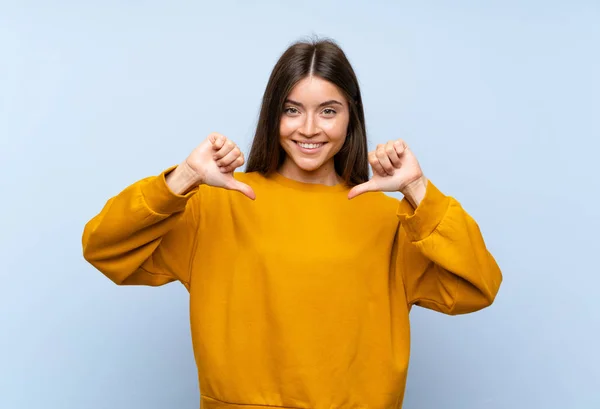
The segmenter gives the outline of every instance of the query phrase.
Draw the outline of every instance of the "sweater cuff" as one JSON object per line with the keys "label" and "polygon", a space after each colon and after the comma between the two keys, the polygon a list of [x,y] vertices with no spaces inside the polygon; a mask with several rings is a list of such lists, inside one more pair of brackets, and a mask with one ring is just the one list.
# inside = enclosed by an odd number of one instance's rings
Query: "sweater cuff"
{"label": "sweater cuff", "polygon": [[402,199],[399,204],[397,214],[409,237],[413,242],[422,240],[429,236],[437,227],[445,215],[450,203],[450,197],[445,195],[430,181],[428,181],[424,198],[415,210],[406,198]]}
{"label": "sweater cuff", "polygon": [[169,187],[166,181],[166,175],[177,167],[177,164],[168,168],[158,175],[150,179],[148,183],[144,184],[141,188],[142,195],[147,205],[153,212],[161,214],[172,214],[184,210],[188,201],[199,189],[197,186],[190,190],[184,195],[180,195],[173,192]]}

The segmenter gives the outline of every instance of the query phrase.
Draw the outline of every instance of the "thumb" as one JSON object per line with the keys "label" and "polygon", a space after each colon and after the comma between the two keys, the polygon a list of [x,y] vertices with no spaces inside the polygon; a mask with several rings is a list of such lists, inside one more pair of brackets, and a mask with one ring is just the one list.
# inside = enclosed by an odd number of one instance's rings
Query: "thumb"
{"label": "thumb", "polygon": [[376,184],[373,180],[370,180],[366,182],[355,186],[349,191],[348,195],[348,199],[352,199],[364,193],[368,192],[377,191],[379,190]]}
{"label": "thumb", "polygon": [[225,187],[228,189],[238,191],[240,192],[249,198],[253,200],[255,200],[256,197],[255,193],[252,188],[248,185],[238,181],[238,180],[233,179],[233,180],[227,183]]}

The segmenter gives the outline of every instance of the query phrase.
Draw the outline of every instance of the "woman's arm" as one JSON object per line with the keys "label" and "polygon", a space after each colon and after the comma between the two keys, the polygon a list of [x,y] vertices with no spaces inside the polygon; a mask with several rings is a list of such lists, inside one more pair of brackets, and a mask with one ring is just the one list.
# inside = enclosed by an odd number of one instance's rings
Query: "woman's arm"
{"label": "woman's arm", "polygon": [[[420,199],[418,194],[402,200],[399,205],[398,212],[400,223],[398,234],[396,266],[403,279],[409,306],[414,304],[448,314],[462,314],[477,311],[492,304],[499,289],[502,279],[502,274],[498,265],[486,247],[478,225],[454,198],[444,195],[431,182],[427,182],[424,196]],[[411,205],[410,201],[416,202],[416,209]]]}
{"label": "woman's arm", "polygon": [[178,279],[190,290],[191,265],[195,250],[200,200],[198,195],[199,185],[206,185],[239,191],[254,200],[255,194],[251,187],[236,180],[233,175],[234,170],[245,163],[243,155],[235,143],[223,135],[211,132],[179,166],[170,168],[159,175],[138,181],[108,201],[100,213],[90,220],[85,227],[82,240],[84,258],[118,285],[137,284],[159,286]]}
{"label": "woman's arm", "polygon": [[[190,284],[190,264],[193,256],[197,226],[198,187],[186,178],[186,173],[179,167],[173,167],[166,170],[159,175],[143,179],[133,184],[108,201],[100,212],[86,224],[82,237],[83,253],[84,258],[115,283],[119,285],[142,285],[159,286],[176,280],[181,281],[189,290]],[[178,194],[173,189],[183,194]]]}

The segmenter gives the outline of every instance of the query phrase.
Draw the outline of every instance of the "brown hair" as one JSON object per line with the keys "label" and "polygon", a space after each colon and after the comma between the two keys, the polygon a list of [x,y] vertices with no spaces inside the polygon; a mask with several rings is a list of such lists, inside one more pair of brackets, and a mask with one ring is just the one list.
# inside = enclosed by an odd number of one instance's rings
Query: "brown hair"
{"label": "brown hair", "polygon": [[265,90],[255,134],[247,162],[245,172],[257,171],[264,175],[274,172],[282,165],[286,154],[279,142],[279,123],[283,112],[285,100],[297,82],[310,75],[315,75],[334,84],[345,94],[349,107],[350,114],[347,137],[343,146],[334,158],[336,172],[342,177],[349,187],[368,181],[369,174],[366,129],[361,95],[359,85],[353,69],[342,49],[332,39],[295,42],[284,52],[274,67]]}

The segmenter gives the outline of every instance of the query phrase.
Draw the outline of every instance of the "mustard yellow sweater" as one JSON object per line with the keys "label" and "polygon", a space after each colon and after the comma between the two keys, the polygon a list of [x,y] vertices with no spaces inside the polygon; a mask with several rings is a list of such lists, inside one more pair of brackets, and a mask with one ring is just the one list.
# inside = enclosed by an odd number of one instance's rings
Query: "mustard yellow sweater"
{"label": "mustard yellow sweater", "polygon": [[470,313],[492,304],[503,277],[494,259],[487,249],[477,224],[454,198],[444,195],[429,181],[425,198],[415,211],[405,198],[401,201],[381,193],[368,193],[348,201],[346,187],[308,184],[288,179],[279,174],[266,178],[257,173],[235,173],[235,177],[253,187],[257,197],[254,202],[237,192],[203,185],[182,196],[169,190],[164,177],[174,166],[159,175],[138,181],[110,199],[100,213],[86,224],[83,235],[83,257],[116,284],[157,286],[178,280],[189,290],[192,340],[198,370],[202,409],[344,408],[397,409],[402,406],[409,356],[409,312],[413,304],[450,314]]}

